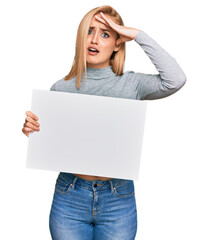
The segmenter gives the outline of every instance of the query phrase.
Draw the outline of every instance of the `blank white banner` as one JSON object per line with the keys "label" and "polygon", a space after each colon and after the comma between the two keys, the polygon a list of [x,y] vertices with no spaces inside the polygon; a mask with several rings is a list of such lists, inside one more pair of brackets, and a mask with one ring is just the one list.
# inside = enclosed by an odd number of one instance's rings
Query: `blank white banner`
{"label": "blank white banner", "polygon": [[98,176],[116,178],[138,180],[139,168],[142,146],[147,102],[138,100],[101,96],[41,90],[33,90],[31,111],[38,116],[40,125],[40,131],[31,133],[28,140],[27,167],[40,169]]}

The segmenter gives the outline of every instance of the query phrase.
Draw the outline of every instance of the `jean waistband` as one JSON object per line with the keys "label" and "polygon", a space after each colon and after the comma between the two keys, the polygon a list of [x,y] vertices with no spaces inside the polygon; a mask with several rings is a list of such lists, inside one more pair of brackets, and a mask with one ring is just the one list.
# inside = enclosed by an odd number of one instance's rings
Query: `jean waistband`
{"label": "jean waistband", "polygon": [[88,189],[93,189],[99,190],[106,189],[110,187],[112,193],[114,190],[114,188],[116,188],[126,183],[127,182],[131,181],[133,185],[133,180],[123,179],[114,178],[109,180],[88,180],[80,178],[72,174],[73,173],[60,172],[59,175],[60,176],[64,178],[71,183],[73,189],[76,183],[78,185],[81,187]]}

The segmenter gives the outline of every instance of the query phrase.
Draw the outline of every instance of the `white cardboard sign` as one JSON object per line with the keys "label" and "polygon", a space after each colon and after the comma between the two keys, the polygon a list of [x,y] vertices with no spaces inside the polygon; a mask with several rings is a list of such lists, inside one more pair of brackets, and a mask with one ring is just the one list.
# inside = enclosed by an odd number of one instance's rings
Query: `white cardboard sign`
{"label": "white cardboard sign", "polygon": [[66,172],[106,177],[138,180],[139,166],[141,155],[146,109],[146,102],[138,100],[101,96],[72,93],[41,90],[33,90],[31,111],[38,116],[40,125],[40,131],[31,133],[28,140],[27,167],[62,172]]}

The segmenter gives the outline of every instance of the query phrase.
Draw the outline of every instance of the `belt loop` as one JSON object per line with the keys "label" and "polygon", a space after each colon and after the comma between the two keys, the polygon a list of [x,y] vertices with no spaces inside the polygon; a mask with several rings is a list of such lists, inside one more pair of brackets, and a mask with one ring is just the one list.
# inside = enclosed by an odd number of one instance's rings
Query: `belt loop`
{"label": "belt loop", "polygon": [[78,177],[75,177],[72,184],[72,189],[74,189],[75,182],[77,181]]}
{"label": "belt loop", "polygon": [[111,193],[115,192],[114,191],[113,184],[112,180],[109,180],[111,187]]}

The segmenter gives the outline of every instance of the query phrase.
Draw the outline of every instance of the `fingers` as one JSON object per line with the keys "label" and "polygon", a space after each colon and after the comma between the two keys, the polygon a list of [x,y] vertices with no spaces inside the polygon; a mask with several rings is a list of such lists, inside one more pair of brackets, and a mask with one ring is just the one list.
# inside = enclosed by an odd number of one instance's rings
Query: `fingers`
{"label": "fingers", "polygon": [[38,119],[38,117],[30,111],[26,111],[26,115],[31,117],[32,118],[37,121]]}
{"label": "fingers", "polygon": [[23,129],[22,127],[22,132],[28,137],[29,136],[29,132],[34,132],[34,130],[26,127],[24,127]]}
{"label": "fingers", "polygon": [[25,120],[25,122],[29,122],[34,125],[38,127],[41,125],[36,121],[31,118],[32,117],[27,116]]}
{"label": "fingers", "polygon": [[34,130],[30,128],[26,127],[25,126],[22,130],[22,131],[27,132],[34,132]]}
{"label": "fingers", "polygon": [[97,15],[95,15],[95,18],[99,21],[105,24],[106,25],[110,26],[112,29],[116,30],[116,28],[117,24],[112,20],[104,15],[101,11],[100,13],[100,17]]}
{"label": "fingers", "polygon": [[110,18],[106,16],[101,12],[100,11],[100,16],[95,15],[96,19],[101,22],[105,24],[106,25],[110,26],[113,30],[119,34],[121,39],[120,40],[122,41],[118,43],[120,43],[130,41],[134,39],[140,30],[133,28],[120,25],[115,22]]}
{"label": "fingers", "polygon": [[109,18],[105,16],[101,11],[100,13],[103,20],[104,18],[105,23],[106,21],[110,27],[116,31],[119,30],[116,28],[120,26],[119,25]]}
{"label": "fingers", "polygon": [[23,127],[27,128],[27,127],[34,130],[39,131],[39,127],[37,127],[37,126],[32,124],[29,122],[25,122],[23,126]]}
{"label": "fingers", "polygon": [[[103,18],[105,21],[108,22],[109,24],[110,25],[111,22],[114,22],[110,19],[107,17],[102,12],[100,12],[101,18]],[[110,23],[109,23],[110,22]]]}
{"label": "fingers", "polygon": [[96,19],[104,24],[106,24],[106,21],[104,20],[100,17],[96,15],[95,16]]}
{"label": "fingers", "polygon": [[38,118],[37,116],[30,111],[26,111],[27,118],[26,116],[25,123],[23,125],[22,132],[27,136],[29,136],[29,132],[39,131],[40,130],[39,128],[40,124],[37,122]]}
{"label": "fingers", "polygon": [[22,127],[22,132],[27,136],[29,136],[29,132],[39,131],[41,129],[33,129],[35,128],[31,125],[27,123],[27,126],[26,124],[25,126],[26,122],[24,125],[23,129]]}

